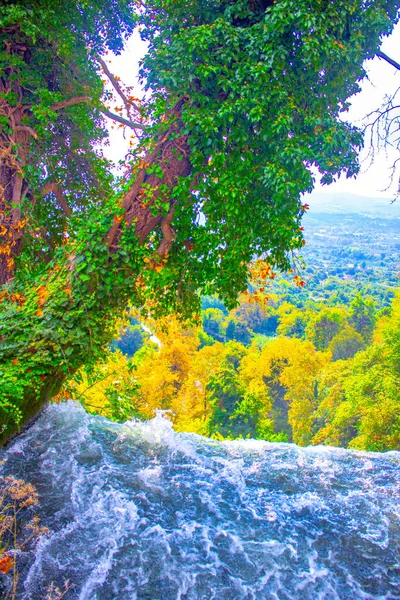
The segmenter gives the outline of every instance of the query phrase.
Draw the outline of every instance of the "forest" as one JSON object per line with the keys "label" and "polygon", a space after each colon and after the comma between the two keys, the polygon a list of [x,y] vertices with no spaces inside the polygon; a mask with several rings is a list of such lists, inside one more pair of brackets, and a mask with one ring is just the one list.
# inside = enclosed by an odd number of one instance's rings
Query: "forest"
{"label": "forest", "polygon": [[282,279],[263,289],[252,288],[241,296],[238,307],[229,312],[217,298],[203,297],[201,321],[187,328],[175,317],[146,321],[147,327],[157,335],[158,344],[143,330],[136,319],[94,367],[81,370],[58,396],[58,400],[77,399],[91,412],[122,422],[133,416],[141,420],[153,418],[157,409],[166,411],[176,430],[192,432],[218,439],[252,438],[274,441],[294,442],[299,445],[322,444],[376,451],[398,450],[400,442],[400,425],[398,384],[399,370],[400,294],[396,293],[389,305],[381,305],[357,286],[329,278],[325,286],[329,288],[329,299],[312,301],[310,292],[297,284]]}

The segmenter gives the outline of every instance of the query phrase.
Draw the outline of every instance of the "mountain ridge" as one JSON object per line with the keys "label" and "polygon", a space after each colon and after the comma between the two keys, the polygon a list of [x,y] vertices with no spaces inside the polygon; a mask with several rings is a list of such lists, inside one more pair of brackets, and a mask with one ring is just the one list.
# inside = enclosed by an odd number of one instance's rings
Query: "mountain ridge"
{"label": "mountain ridge", "polygon": [[379,216],[389,218],[400,217],[400,200],[397,200],[392,197],[370,197],[346,193],[333,193],[311,192],[313,193],[304,195],[303,199],[310,207],[310,213],[354,213]]}

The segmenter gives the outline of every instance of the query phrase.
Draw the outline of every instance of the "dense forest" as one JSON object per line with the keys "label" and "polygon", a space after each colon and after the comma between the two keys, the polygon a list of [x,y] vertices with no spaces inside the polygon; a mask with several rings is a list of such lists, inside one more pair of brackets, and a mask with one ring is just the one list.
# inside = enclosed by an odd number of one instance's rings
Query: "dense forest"
{"label": "dense forest", "polygon": [[185,327],[176,316],[158,320],[147,319],[136,312],[129,328],[123,329],[96,366],[81,370],[59,395],[57,399],[77,399],[90,411],[122,422],[132,416],[138,419],[151,419],[157,409],[164,410],[177,431],[189,431],[221,439],[248,437],[274,441],[293,441],[300,445],[322,444],[378,451],[398,449],[400,444],[400,417],[398,388],[400,355],[395,342],[400,333],[400,297],[398,291],[399,275],[396,250],[400,240],[399,207],[388,199],[330,196],[310,195],[311,213],[302,218],[308,241],[298,262],[298,273],[275,275],[262,260],[253,264],[251,285],[239,298],[238,306],[229,311],[216,296],[203,296],[201,319]]}
{"label": "dense forest", "polygon": [[[398,388],[399,374],[400,295],[381,278],[344,280],[321,273],[321,283],[314,268],[307,283],[298,276],[274,277],[261,288],[259,279],[240,297],[238,306],[229,312],[216,297],[203,297],[201,321],[187,328],[176,317],[144,321],[148,329],[157,335],[156,341],[141,326],[136,318],[95,367],[81,371],[58,399],[76,398],[90,411],[121,421],[133,416],[139,419],[153,418],[156,409],[166,410],[177,431],[190,431],[220,439],[249,437],[273,441],[293,441],[300,445],[323,444],[379,451],[398,449],[400,442],[400,425]],[[257,276],[265,265],[260,261],[253,266]],[[319,251],[308,249],[312,259]],[[380,250],[386,247],[384,238]]]}

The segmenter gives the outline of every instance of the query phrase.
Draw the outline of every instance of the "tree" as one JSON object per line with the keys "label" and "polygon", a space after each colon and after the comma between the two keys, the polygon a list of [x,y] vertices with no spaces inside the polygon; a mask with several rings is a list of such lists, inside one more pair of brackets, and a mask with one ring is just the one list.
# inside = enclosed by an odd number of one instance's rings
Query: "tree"
{"label": "tree", "polygon": [[264,345],[262,349],[252,348],[242,362],[240,370],[243,389],[247,390],[258,412],[259,434],[263,431],[268,434],[268,439],[274,439],[277,434],[284,434],[288,440],[293,441],[301,445],[306,445],[312,437],[312,416],[317,404],[317,396],[316,377],[320,370],[330,359],[329,353],[316,352],[315,347],[308,341],[304,342],[296,338],[285,338],[281,337]]}
{"label": "tree", "polygon": [[352,327],[346,326],[334,336],[328,346],[329,351],[332,353],[332,361],[341,360],[345,360],[353,357],[357,352],[365,347],[365,339]]}
{"label": "tree", "polygon": [[139,324],[132,322],[129,327],[124,330],[121,335],[118,339],[113,341],[112,346],[113,348],[117,348],[129,357],[131,357],[143,346],[144,342],[148,339],[149,335]]}
{"label": "tree", "polygon": [[279,325],[277,329],[278,335],[282,335],[290,337],[304,338],[307,324],[310,317],[307,311],[298,309],[293,305],[287,302],[284,302],[277,311],[279,316]]}
{"label": "tree", "polygon": [[122,49],[124,38],[132,32],[136,20],[129,2],[122,0],[111,2],[100,0],[84,3],[66,3],[56,0],[50,6],[44,1],[33,1],[27,6],[20,2],[5,2],[0,9],[0,117],[1,121],[0,146],[1,151],[0,170],[1,197],[0,202],[1,225],[0,236],[0,285],[6,283],[15,273],[17,259],[24,247],[28,254],[18,266],[20,270],[30,258],[29,270],[38,263],[49,261],[62,240],[74,213],[84,216],[89,201],[96,205],[112,194],[112,180],[98,145],[104,137],[102,111],[108,111],[102,104],[105,88],[98,71],[98,54],[110,50],[118,52]]}
{"label": "tree", "polygon": [[398,294],[392,304],[390,315],[382,317],[378,322],[373,344],[355,355],[353,360],[335,362],[322,373],[320,379],[320,395],[321,401],[315,414],[315,423],[319,428],[311,442],[346,446],[358,449],[376,451],[398,450],[400,446],[400,399],[399,395],[400,373],[400,346],[399,342],[400,322],[400,298]]}
{"label": "tree", "polygon": [[216,434],[221,436],[221,430],[227,423],[232,415],[229,411],[234,403],[230,402],[228,406],[224,407],[224,398],[230,385],[234,387],[234,382],[225,381],[226,376],[234,379],[240,358],[244,352],[243,346],[234,342],[223,343],[215,341],[212,345],[201,348],[192,359],[190,371],[181,388],[174,404],[176,416],[173,422],[177,431],[190,431],[205,435]]}
{"label": "tree", "polygon": [[306,338],[313,342],[313,343],[318,350],[323,350],[327,349],[329,344],[338,333],[340,330],[345,318],[345,311],[341,308],[323,308],[322,310],[311,315],[311,318],[306,328]]}
{"label": "tree", "polygon": [[242,298],[237,309],[231,312],[232,315],[248,329],[256,333],[267,335],[275,335],[276,333],[277,323],[278,319],[271,307],[264,308],[258,304],[249,302]]}
{"label": "tree", "polygon": [[235,320],[232,318],[230,319],[229,319],[225,334],[226,338],[226,340],[235,340],[236,326]]}
{"label": "tree", "polygon": [[143,360],[139,360],[136,368],[135,375],[139,385],[139,401],[143,407],[142,412],[147,418],[153,418],[157,409],[173,410],[178,416],[181,411],[177,398],[189,375],[194,355],[198,346],[197,329],[183,329],[182,324],[177,321],[176,317],[172,317],[158,322],[157,335],[162,343],[161,348],[155,348],[146,354]]}
{"label": "tree", "polygon": [[[391,31],[400,3],[386,0],[341,0],[330,2],[302,0],[194,1],[189,8],[183,0],[151,0],[145,4],[122,0],[67,3],[35,0],[27,5],[10,1],[0,6],[1,130],[1,304],[0,311],[1,417],[4,440],[56,393],[64,381],[85,363],[93,362],[115,333],[117,318],[130,300],[133,305],[150,307],[156,315],[173,310],[187,316],[199,309],[198,293],[215,294],[232,306],[239,291],[245,289],[250,260],[265,253],[272,268],[288,269],[293,252],[304,244],[299,222],[305,210],[300,194],[313,188],[312,166],[318,168],[326,184],[341,172],[351,175],[357,172],[357,152],[363,140],[359,131],[339,118],[363,75],[362,61],[378,52],[381,35]],[[111,115],[100,71],[109,76],[126,112],[112,117],[140,134],[124,180],[116,183],[98,149],[103,115]],[[141,68],[149,98],[138,107],[108,71],[102,56],[108,50],[119,51],[125,38],[137,23],[149,48]]]}
{"label": "tree", "polygon": [[91,368],[82,368],[57,397],[58,401],[69,399],[79,400],[87,410],[121,422],[128,420],[129,418],[142,416],[137,382],[134,369],[134,364],[119,350],[113,351],[109,350],[104,353],[101,361]]}
{"label": "tree", "polygon": [[349,323],[364,339],[367,343],[372,341],[372,333],[376,323],[375,304],[372,298],[366,298],[359,294],[358,293],[351,303],[349,309]]}
{"label": "tree", "polygon": [[203,313],[203,325],[205,333],[210,336],[220,341],[223,341],[224,337],[222,330],[222,325],[224,318],[224,314],[221,309],[215,308],[207,308]]}
{"label": "tree", "polygon": [[245,349],[243,345],[237,342],[230,341],[224,345],[222,356],[220,356],[220,361],[214,372],[209,375],[206,385],[207,399],[211,409],[208,424],[208,434],[226,437],[237,437],[252,432],[253,428],[249,422],[252,418],[236,410],[239,408],[243,393],[238,376],[238,368],[242,359],[245,354]]}

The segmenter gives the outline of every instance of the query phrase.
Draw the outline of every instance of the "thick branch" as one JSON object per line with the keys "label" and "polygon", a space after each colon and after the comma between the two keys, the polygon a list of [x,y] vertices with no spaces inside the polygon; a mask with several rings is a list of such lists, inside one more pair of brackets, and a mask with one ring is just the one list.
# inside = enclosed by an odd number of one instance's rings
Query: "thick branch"
{"label": "thick branch", "polygon": [[171,224],[175,210],[175,207],[173,207],[164,218],[161,223],[161,230],[163,235],[163,239],[160,244],[157,250],[157,254],[162,258],[166,257],[170,250],[175,239],[175,233],[171,225]]}
{"label": "thick branch", "polygon": [[145,130],[146,126],[140,123],[130,121],[124,118],[123,117],[111,112],[110,110],[103,106],[102,105],[99,109],[104,115],[111,119],[120,123],[133,129],[138,129]]}
{"label": "thick branch", "polygon": [[378,51],[375,55],[382,59],[383,59],[398,70],[400,70],[400,63],[397,62],[391,58],[383,52],[382,51]]}
{"label": "thick branch", "polygon": [[36,131],[32,128],[26,125],[18,125],[14,127],[15,132],[16,131],[19,131],[28,133],[36,139],[38,138]]}
{"label": "thick branch", "polygon": [[59,205],[62,209],[67,217],[71,217],[71,210],[67,203],[65,196],[60,188],[57,183],[53,182],[48,182],[41,188],[41,195],[44,196],[47,194],[52,192],[56,197],[57,201]]}
{"label": "thick branch", "polygon": [[81,95],[83,96],[78,96],[65,100],[55,103],[54,104],[50,106],[51,110],[56,111],[60,110],[69,106],[71,106],[83,103],[90,103],[91,99],[87,96]]}
{"label": "thick branch", "polygon": [[[164,220],[161,211],[153,216],[151,208],[156,202],[160,194],[160,186],[166,186],[171,189],[176,185],[180,177],[187,177],[191,171],[190,152],[186,137],[179,134],[182,126],[181,115],[182,106],[186,100],[181,99],[167,115],[172,121],[167,131],[160,135],[152,149],[144,158],[131,187],[123,199],[121,208],[124,214],[115,217],[105,240],[111,252],[115,251],[118,245],[122,227],[134,224],[136,236],[140,244],[144,242],[149,233],[162,224],[161,231],[164,238],[158,250],[159,256],[165,256],[171,247],[174,237],[174,233],[171,227],[171,222],[173,214],[173,201],[169,202],[172,208]],[[163,174],[161,178],[154,173],[148,174],[148,167],[155,164],[160,165]],[[147,196],[149,189],[153,190],[152,198],[150,202]],[[146,183],[146,189],[142,186]]]}

